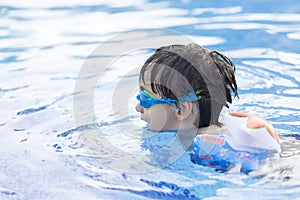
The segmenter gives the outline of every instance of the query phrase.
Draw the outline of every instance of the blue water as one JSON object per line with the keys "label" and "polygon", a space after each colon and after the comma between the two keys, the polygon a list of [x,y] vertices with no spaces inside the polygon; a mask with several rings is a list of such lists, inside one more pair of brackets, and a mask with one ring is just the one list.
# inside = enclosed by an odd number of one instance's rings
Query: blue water
{"label": "blue water", "polygon": [[[195,0],[169,1],[144,1],[76,0],[69,3],[57,0],[22,2],[13,0],[5,1],[0,2],[0,110],[0,199],[176,199],[300,199],[300,143],[299,139],[300,119],[300,4],[298,0],[277,1],[263,0],[199,1]],[[155,43],[163,45],[174,42],[178,37],[174,31],[206,47],[218,50],[231,57],[236,63],[236,72],[240,99],[235,99],[230,109],[258,113],[272,122],[280,136],[282,151],[279,155],[266,159],[260,169],[247,175],[234,170],[224,173],[219,173],[210,168],[193,164],[189,159],[188,153],[182,152],[177,156],[161,154],[160,158],[153,154],[175,136],[173,132],[153,133],[144,129],[145,125],[134,110],[138,73],[138,68],[150,54]],[[125,38],[124,32],[146,29],[140,32]],[[97,85],[89,89],[83,88],[88,81],[94,81]],[[86,95],[91,91],[95,98],[86,103]],[[124,50],[125,45],[136,45],[135,49]],[[102,49],[104,44],[115,45],[112,49]],[[147,41],[154,38],[153,46],[146,45]],[[83,68],[88,71],[81,74]]]}

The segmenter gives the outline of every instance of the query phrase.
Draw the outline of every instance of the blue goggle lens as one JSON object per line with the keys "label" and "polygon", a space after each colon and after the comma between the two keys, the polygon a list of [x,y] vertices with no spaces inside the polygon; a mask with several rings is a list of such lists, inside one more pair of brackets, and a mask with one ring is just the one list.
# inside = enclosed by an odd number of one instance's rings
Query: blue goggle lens
{"label": "blue goggle lens", "polygon": [[140,92],[137,96],[138,101],[139,99],[140,105],[144,108],[150,108],[153,104],[153,100],[154,98],[152,97],[144,91],[140,91]]}
{"label": "blue goggle lens", "polygon": [[162,99],[156,99],[152,94],[145,90],[141,90],[137,96],[138,101],[139,99],[140,104],[143,108],[148,109],[152,106],[156,104],[167,104],[171,106],[176,109],[176,110],[181,111],[174,103],[179,102],[190,102],[199,100],[202,98],[199,94],[203,91],[200,89],[198,89],[194,91],[196,92],[190,92],[188,95],[184,96],[178,98],[178,100],[169,99],[165,99],[161,98]]}
{"label": "blue goggle lens", "polygon": [[172,103],[178,102],[177,100],[167,99],[160,98],[162,99],[157,99],[150,93],[144,90],[143,90],[137,95],[137,99],[139,100],[141,106],[146,109],[150,109],[150,107],[156,104],[167,104],[171,106],[177,110],[180,111],[180,109]]}

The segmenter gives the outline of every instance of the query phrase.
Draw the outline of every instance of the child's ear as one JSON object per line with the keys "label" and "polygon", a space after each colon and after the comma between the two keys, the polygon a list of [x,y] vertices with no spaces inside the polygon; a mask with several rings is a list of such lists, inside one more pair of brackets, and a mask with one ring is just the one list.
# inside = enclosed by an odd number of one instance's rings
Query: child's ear
{"label": "child's ear", "polygon": [[191,102],[180,102],[178,106],[181,110],[182,111],[178,111],[177,110],[176,115],[178,121],[182,121],[186,119],[191,115],[193,106]]}

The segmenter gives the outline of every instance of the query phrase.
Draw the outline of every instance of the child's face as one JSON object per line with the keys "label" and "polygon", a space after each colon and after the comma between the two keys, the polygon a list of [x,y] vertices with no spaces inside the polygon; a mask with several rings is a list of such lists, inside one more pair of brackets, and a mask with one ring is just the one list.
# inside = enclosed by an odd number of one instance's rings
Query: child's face
{"label": "child's face", "polygon": [[[177,129],[179,125],[176,114],[178,111],[171,106],[166,104],[156,104],[151,107],[148,109],[143,108],[140,104],[139,102],[136,106],[136,110],[141,113],[141,119],[147,122],[150,130],[158,131],[177,130]],[[160,99],[161,97],[157,94],[154,93],[151,88],[150,84],[144,84],[140,86],[140,90],[145,90],[151,94],[156,98]]]}

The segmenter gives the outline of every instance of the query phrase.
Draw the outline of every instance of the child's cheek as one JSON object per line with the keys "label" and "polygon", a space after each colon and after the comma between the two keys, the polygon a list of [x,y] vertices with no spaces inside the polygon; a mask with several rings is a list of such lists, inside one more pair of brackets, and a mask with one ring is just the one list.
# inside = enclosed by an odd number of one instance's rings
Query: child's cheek
{"label": "child's cheek", "polygon": [[148,111],[149,117],[149,127],[150,129],[158,131],[165,130],[168,125],[168,112],[166,108],[162,105],[155,105]]}

